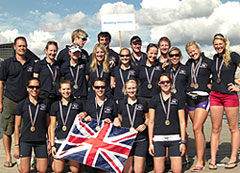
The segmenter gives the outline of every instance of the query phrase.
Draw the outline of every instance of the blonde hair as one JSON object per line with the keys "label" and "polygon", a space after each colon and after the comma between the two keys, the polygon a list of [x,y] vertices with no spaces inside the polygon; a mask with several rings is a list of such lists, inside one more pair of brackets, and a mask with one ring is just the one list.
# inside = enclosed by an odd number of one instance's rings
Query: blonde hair
{"label": "blonde hair", "polygon": [[88,37],[88,34],[83,30],[81,29],[77,29],[73,31],[71,36],[72,42],[74,42],[74,38],[77,36],[78,37]]}
{"label": "blonde hair", "polygon": [[124,95],[127,95],[126,90],[126,85],[129,83],[135,83],[138,90],[138,84],[136,80],[134,79],[128,79],[124,84],[122,89],[122,93],[123,91]]}
{"label": "blonde hair", "polygon": [[106,48],[105,45],[98,43],[94,46],[94,47],[92,55],[92,60],[90,66],[90,71],[94,72],[95,70],[96,72],[97,66],[97,61],[96,54],[97,48],[99,48],[104,51],[105,56],[104,54],[103,68],[103,72],[108,72],[109,70],[109,66],[108,53]]}
{"label": "blonde hair", "polygon": [[186,52],[188,52],[188,50],[187,49],[192,46],[195,45],[196,48],[200,50],[200,45],[195,41],[189,41],[188,43],[187,41],[185,48]]}
{"label": "blonde hair", "polygon": [[228,39],[221,34],[216,34],[214,37],[212,42],[213,42],[214,45],[214,41],[217,39],[219,39],[225,42],[225,51],[223,55],[223,60],[225,67],[228,67],[229,65],[230,59],[231,61],[231,55],[230,57],[231,52],[229,48],[230,43]]}
{"label": "blonde hair", "polygon": [[180,49],[176,47],[172,47],[169,51],[169,55],[172,51],[176,51],[174,50],[178,51],[178,52],[180,56],[180,58],[182,58],[182,54]]}

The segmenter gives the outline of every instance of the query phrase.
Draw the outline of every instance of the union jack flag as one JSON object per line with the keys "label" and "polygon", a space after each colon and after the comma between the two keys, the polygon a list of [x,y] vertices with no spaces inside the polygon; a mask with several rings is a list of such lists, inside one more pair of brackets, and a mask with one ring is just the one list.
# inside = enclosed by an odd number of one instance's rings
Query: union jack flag
{"label": "union jack flag", "polygon": [[62,158],[76,161],[93,167],[102,169],[111,172],[122,172],[125,162],[129,154],[133,143],[137,134],[137,130],[133,133],[126,128],[115,127],[112,123],[107,123],[103,121],[100,121],[100,131],[96,130],[97,123],[96,119],[89,122],[82,121],[79,117],[76,117],[71,129],[66,140],[62,144],[59,149],[56,156],[58,158]]}

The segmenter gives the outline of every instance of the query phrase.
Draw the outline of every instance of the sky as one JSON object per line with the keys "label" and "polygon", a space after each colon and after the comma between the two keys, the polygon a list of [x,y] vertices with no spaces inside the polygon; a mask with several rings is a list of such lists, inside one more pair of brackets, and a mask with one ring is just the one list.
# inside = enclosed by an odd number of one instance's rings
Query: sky
{"label": "sky", "polygon": [[[145,51],[148,43],[157,43],[160,37],[167,36],[171,41],[173,46],[181,47],[185,60],[188,58],[184,49],[186,42],[191,41],[196,41],[200,43],[201,49],[207,56],[211,57],[215,52],[212,46],[212,39],[215,33],[221,33],[227,37],[230,41],[230,49],[240,53],[240,0],[145,0],[69,0],[65,1],[57,0],[0,0],[0,44],[12,42],[18,36],[22,35],[26,37],[28,42],[28,47],[40,58],[44,58],[44,48],[48,40],[54,40],[58,42],[60,50],[71,43],[71,33],[76,29],[80,28],[84,30],[88,33],[89,39],[84,47],[90,54],[97,40],[97,35],[101,30],[101,15],[110,14],[134,13],[136,22],[135,31],[121,31],[122,47],[129,47],[129,40],[134,35],[139,35],[143,41],[143,46],[142,51]],[[119,32],[110,32],[112,36],[111,47],[118,51],[119,46]]]}

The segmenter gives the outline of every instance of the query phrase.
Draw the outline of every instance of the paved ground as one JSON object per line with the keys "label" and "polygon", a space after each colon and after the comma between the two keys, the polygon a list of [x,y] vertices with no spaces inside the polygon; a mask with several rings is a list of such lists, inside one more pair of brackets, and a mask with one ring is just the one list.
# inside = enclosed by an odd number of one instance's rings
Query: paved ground
{"label": "paved ground", "polygon": [[[221,134],[221,142],[219,147],[219,151],[217,154],[217,158],[220,163],[228,162],[230,155],[231,150],[230,139],[230,133],[228,129],[228,127],[224,122]],[[191,162],[189,165],[184,168],[186,173],[190,172],[191,168],[194,164],[195,158],[195,150],[194,137],[192,131],[191,122],[189,122],[188,125],[188,129],[187,129],[189,136],[189,141],[190,145],[189,150],[189,155]],[[3,148],[2,139],[0,139],[0,173],[13,173],[17,172],[17,168],[16,165],[12,168],[5,168],[3,167],[4,159],[4,153]],[[223,166],[219,166],[217,170],[216,171],[212,171],[208,169],[207,165],[204,170],[200,172],[205,172],[226,173],[240,173],[240,164],[239,162],[239,166],[231,170],[225,170]],[[210,138],[211,128],[211,124],[209,116],[205,124],[205,129],[204,129],[206,137],[206,139],[208,142]],[[211,149],[207,148],[207,154],[206,152],[207,161],[209,161],[210,155],[210,150]],[[154,172],[150,170],[149,172]]]}

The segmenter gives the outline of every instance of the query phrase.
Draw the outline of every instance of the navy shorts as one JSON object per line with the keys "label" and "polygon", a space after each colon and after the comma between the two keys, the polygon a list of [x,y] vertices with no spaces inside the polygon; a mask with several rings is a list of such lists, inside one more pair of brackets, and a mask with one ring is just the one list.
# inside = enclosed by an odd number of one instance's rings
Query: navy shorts
{"label": "navy shorts", "polygon": [[34,148],[34,151],[36,158],[48,158],[47,149],[47,145],[45,141],[43,142],[20,142],[20,158],[27,157],[31,157],[32,153],[32,148]]}
{"label": "navy shorts", "polygon": [[148,141],[146,140],[142,141],[135,141],[130,152],[129,156],[133,156],[146,157],[146,155],[148,151]]}
{"label": "navy shorts", "polygon": [[162,142],[156,141],[158,142],[154,142],[154,157],[162,157],[166,156],[166,149],[168,146],[168,156],[171,157],[177,157],[181,156],[180,150],[180,146],[179,142],[181,141],[160,141]]}

